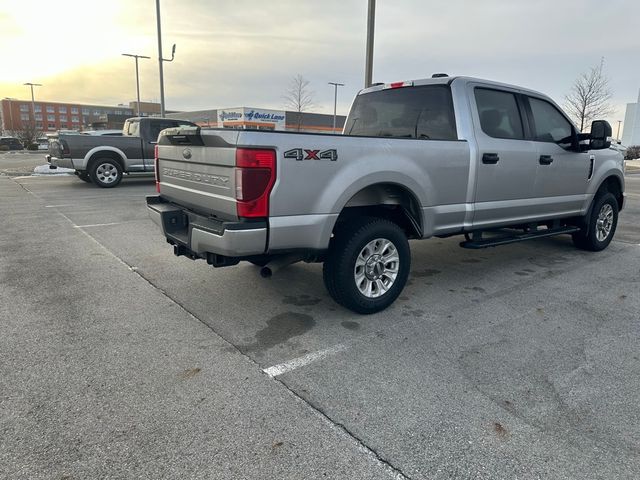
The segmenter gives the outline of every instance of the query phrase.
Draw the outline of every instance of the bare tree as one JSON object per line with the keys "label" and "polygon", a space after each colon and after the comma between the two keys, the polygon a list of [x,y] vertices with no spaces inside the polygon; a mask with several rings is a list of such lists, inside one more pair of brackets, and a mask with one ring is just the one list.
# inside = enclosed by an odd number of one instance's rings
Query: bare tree
{"label": "bare tree", "polygon": [[40,129],[36,128],[35,122],[22,122],[22,129],[12,131],[11,135],[19,139],[23,146],[28,149],[32,149],[37,148],[37,139],[41,137],[43,133]]}
{"label": "bare tree", "polygon": [[610,103],[613,93],[609,86],[609,80],[603,72],[604,62],[604,58],[599,65],[591,67],[588,71],[584,72],[576,79],[570,92],[565,98],[567,111],[574,119],[579,126],[581,133],[589,125],[592,120],[608,116],[615,112]]}
{"label": "bare tree", "polygon": [[310,82],[301,75],[298,74],[292,78],[284,96],[286,103],[286,107],[297,113],[297,130],[300,131],[302,122],[302,113],[310,110],[315,107],[313,96],[314,98],[314,92],[309,89]]}

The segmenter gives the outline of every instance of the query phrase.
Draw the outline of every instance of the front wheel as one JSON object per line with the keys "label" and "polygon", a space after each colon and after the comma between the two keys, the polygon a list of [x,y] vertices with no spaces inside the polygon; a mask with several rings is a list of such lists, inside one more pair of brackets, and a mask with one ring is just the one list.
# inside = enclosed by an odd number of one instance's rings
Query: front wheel
{"label": "front wheel", "polygon": [[96,160],[91,166],[89,170],[89,175],[93,183],[103,188],[111,188],[117,186],[122,179],[123,173],[122,168],[118,162],[109,158],[102,158]]}
{"label": "front wheel", "polygon": [[409,274],[411,257],[407,237],[400,227],[389,220],[372,217],[363,217],[346,224],[337,230],[323,266],[323,279],[328,292],[336,302],[353,311],[362,314],[371,314],[383,310],[393,303],[404,288]]}
{"label": "front wheel", "polygon": [[579,248],[591,251],[600,251],[606,248],[612,240],[617,226],[618,216],[618,204],[616,199],[612,193],[606,193],[594,199],[594,204],[589,217],[588,227],[572,235],[573,243]]}

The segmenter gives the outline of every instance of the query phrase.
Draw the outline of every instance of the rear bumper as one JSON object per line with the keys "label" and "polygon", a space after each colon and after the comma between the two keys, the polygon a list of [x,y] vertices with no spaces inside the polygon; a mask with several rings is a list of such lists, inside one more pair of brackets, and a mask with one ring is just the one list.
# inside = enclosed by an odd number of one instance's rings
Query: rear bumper
{"label": "rear bumper", "polygon": [[45,157],[48,163],[53,166],[58,167],[73,169],[75,168],[71,159],[69,158],[61,158],[53,157],[50,155],[46,155]]}
{"label": "rear bumper", "polygon": [[264,254],[266,249],[267,239],[267,225],[266,221],[256,222],[225,222],[213,220],[199,215],[191,211],[168,202],[160,196],[148,196],[147,201],[148,212],[151,218],[160,228],[167,241],[175,246],[175,253],[193,258],[205,258],[211,263],[216,263],[216,259],[210,256],[220,256],[236,258]]}

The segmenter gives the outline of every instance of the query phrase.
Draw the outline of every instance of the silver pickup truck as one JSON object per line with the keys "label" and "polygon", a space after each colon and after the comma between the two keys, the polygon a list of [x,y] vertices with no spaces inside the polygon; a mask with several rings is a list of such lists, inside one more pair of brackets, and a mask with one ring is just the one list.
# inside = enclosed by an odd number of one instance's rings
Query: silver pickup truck
{"label": "silver pickup truck", "polygon": [[154,163],[154,148],[159,132],[167,128],[182,126],[196,126],[188,121],[151,117],[137,117],[126,120],[121,135],[89,135],[77,133],[61,133],[49,142],[49,153],[46,158],[52,168],[60,167],[74,169],[76,174],[81,180],[105,188],[115,187],[121,182],[124,173],[153,173]]}
{"label": "silver pickup truck", "polygon": [[515,86],[466,77],[441,77],[377,85],[358,92],[341,135],[188,128],[169,129],[161,132],[156,150],[156,179],[158,195],[147,198],[148,211],[178,255],[204,260],[216,267],[232,265],[244,260],[261,266],[263,277],[294,261],[323,262],[323,280],[334,301],[358,313],[373,313],[388,307],[401,293],[410,272],[409,239],[463,235],[462,247],[475,249],[561,234],[571,234],[577,247],[593,251],[605,249],[613,237],[624,200],[623,158],[610,147],[611,126],[605,121],[594,121],[589,134],[580,133],[559,107],[543,94]]}

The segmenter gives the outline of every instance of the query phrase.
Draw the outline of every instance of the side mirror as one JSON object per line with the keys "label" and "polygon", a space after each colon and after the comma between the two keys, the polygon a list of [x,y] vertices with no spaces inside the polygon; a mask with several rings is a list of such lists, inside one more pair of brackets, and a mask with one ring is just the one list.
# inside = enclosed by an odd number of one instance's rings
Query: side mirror
{"label": "side mirror", "polygon": [[610,124],[606,121],[602,120],[597,120],[592,122],[590,137],[590,141],[589,148],[594,150],[601,149],[606,149],[611,146],[612,128]]}

